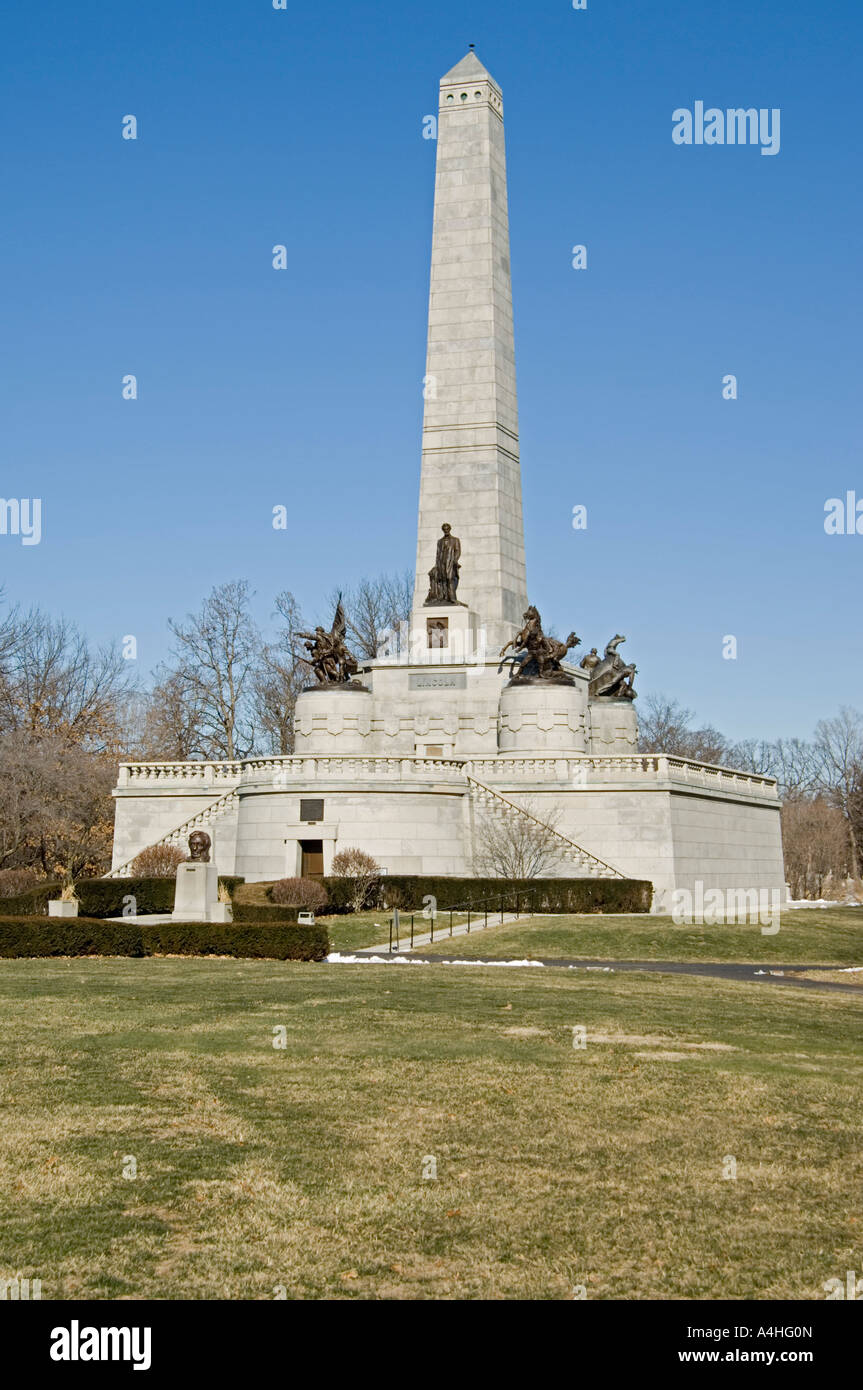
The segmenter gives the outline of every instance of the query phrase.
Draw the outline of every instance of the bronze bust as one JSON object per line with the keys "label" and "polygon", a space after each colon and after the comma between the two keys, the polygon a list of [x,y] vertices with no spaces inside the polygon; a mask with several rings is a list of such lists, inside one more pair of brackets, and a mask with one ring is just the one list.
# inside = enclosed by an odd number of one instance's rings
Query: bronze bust
{"label": "bronze bust", "polygon": [[201,830],[196,830],[189,836],[188,843],[190,853],[189,862],[196,863],[210,863],[210,857],[211,837],[205,832]]}

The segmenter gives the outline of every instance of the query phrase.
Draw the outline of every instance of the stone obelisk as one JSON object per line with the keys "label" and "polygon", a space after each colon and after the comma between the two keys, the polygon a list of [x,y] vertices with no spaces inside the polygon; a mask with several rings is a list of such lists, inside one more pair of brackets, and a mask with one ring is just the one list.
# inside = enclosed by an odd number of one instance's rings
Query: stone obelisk
{"label": "stone obelisk", "polygon": [[457,596],[484,630],[492,653],[519,628],[527,602],[518,431],[502,90],[471,51],[440,82],[434,210],[414,618],[415,626],[424,624],[424,605],[443,523],[448,523],[461,543],[461,570]]}

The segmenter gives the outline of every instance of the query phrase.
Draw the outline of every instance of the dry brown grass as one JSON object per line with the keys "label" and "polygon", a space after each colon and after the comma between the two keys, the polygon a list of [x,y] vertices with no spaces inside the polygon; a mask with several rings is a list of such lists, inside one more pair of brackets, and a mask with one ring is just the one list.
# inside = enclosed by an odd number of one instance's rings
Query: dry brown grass
{"label": "dry brown grass", "polygon": [[[698,979],[437,967],[327,966],[219,961],[3,961],[0,1000],[7,1023],[0,1087],[6,1121],[0,1130],[0,1270],[39,1276],[45,1298],[272,1298],[280,1288],[298,1298],[569,1298],[581,1282],[591,1298],[819,1298],[822,1282],[860,1263],[861,1108],[860,1002],[849,996],[783,991]],[[737,1180],[721,1177],[726,1154],[736,1156]],[[587,1029],[587,1047],[573,1048],[574,1026]],[[137,1178],[122,1178],[128,1155],[137,1158]],[[272,1047],[275,1026],[285,1027],[286,1049]],[[437,1178],[422,1177],[426,1157],[435,1158]]]}

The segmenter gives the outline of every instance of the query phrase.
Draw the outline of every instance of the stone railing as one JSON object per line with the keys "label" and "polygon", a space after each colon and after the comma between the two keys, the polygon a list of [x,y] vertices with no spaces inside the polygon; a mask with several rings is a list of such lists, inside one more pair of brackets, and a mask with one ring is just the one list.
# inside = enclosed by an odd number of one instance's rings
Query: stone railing
{"label": "stone railing", "polygon": [[244,765],[242,761],[207,762],[201,761],[180,762],[132,762],[119,764],[118,787],[134,787],[139,784],[171,786],[180,791],[187,789],[234,786],[241,780]]}
{"label": "stone railing", "polygon": [[591,786],[625,782],[651,782],[664,781],[771,800],[778,798],[775,779],[758,774],[737,771],[663,754],[587,755],[573,758],[531,758],[505,757],[467,760],[465,772],[487,782],[523,782]]}
{"label": "stone railing", "polygon": [[294,755],[281,757],[253,758],[229,762],[126,763],[120,765],[118,787],[127,790],[169,789],[178,793],[200,789],[232,789],[240,784],[286,786],[320,780],[353,781],[408,781],[416,779],[465,783],[464,760],[402,757]]}
{"label": "stone railing", "polygon": [[249,760],[243,765],[242,785],[270,785],[276,788],[318,781],[366,782],[370,781],[401,782],[416,780],[430,780],[465,784],[464,765],[462,760],[402,757],[296,755],[291,757]]}
{"label": "stone railing", "polygon": [[524,782],[571,787],[659,781],[769,800],[777,800],[776,779],[663,754],[623,754],[574,757],[506,757],[458,759],[348,755],[336,757],[301,755],[214,762],[124,763],[120,768],[118,787],[129,791],[159,789],[181,792],[198,790],[226,791],[241,785],[269,785],[278,788],[324,781],[347,782],[405,782],[424,780],[465,785],[469,775],[482,782],[499,783]]}

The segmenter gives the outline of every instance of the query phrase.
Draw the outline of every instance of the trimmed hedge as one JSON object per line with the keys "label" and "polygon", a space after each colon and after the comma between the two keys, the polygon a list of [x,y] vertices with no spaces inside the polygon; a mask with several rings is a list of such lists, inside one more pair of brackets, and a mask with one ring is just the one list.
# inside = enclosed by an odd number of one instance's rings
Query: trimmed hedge
{"label": "trimmed hedge", "polygon": [[[418,911],[423,907],[423,898],[430,895],[436,898],[439,911],[489,901],[489,906],[498,907],[502,900],[507,910],[515,910],[517,897],[521,910],[543,911],[553,913],[645,913],[651,911],[652,885],[650,880],[567,878],[510,880],[487,877],[455,877],[388,875],[380,878],[375,885],[375,898],[381,907]],[[323,880],[329,895],[333,911],[346,911],[352,883],[349,879],[328,877]]]}
{"label": "trimmed hedge", "polygon": [[145,954],[140,928],[121,919],[109,922],[87,918],[36,920],[32,917],[18,918],[0,917],[0,957],[113,956],[141,957]]}
{"label": "trimmed hedge", "polygon": [[47,922],[36,921],[31,917],[16,918],[0,917],[0,957],[112,956],[137,957],[167,954],[196,956],[223,955],[240,958],[320,961],[329,951],[329,941],[326,929],[323,925],[301,926],[284,923],[264,929],[234,924],[169,922],[148,926],[140,926],[123,919],[51,919]]}
{"label": "trimmed hedge", "polygon": [[173,910],[175,891],[175,879],[160,876],[144,878],[89,879],[76,882],[75,891],[80,903],[80,914],[93,918],[120,917],[126,911],[128,916],[128,898],[133,896],[137,914],[169,913]]}
{"label": "trimmed hedge", "polygon": [[50,899],[59,898],[63,886],[60,881],[46,881],[33,888],[13,897],[0,898],[0,914],[17,917],[26,916],[47,916],[47,904]]}
{"label": "trimmed hedge", "polygon": [[267,903],[233,902],[233,922],[244,924],[265,924],[296,923],[299,911],[304,909]]}
{"label": "trimmed hedge", "polygon": [[329,952],[329,940],[326,927],[317,924],[300,926],[287,923],[283,919],[281,925],[271,925],[263,928],[245,924],[183,923],[168,923],[141,926],[146,954],[209,955],[228,955],[240,958],[321,961]]}

